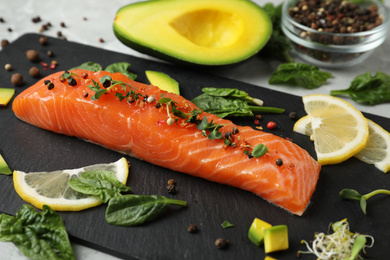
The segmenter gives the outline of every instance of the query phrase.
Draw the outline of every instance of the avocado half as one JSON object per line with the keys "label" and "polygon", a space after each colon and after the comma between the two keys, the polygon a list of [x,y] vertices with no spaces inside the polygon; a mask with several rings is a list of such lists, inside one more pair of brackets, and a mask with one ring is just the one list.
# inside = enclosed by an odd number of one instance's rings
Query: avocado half
{"label": "avocado half", "polygon": [[126,5],[118,10],[113,25],[113,29],[116,36],[121,42],[135,50],[161,59],[176,63],[184,64],[217,66],[237,63],[247,59],[257,53],[268,41],[272,32],[272,24],[267,14],[256,4],[247,0],[153,0]]}

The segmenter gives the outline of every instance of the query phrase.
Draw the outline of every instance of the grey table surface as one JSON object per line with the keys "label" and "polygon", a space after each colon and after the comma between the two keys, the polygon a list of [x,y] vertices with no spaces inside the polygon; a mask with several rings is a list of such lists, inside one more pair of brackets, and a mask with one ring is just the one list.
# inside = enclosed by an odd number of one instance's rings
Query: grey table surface
{"label": "grey table surface", "polygon": [[[39,33],[39,29],[43,23],[51,22],[52,27],[41,34],[56,37],[59,31],[70,41],[152,60],[156,60],[155,58],[142,54],[131,49],[119,42],[113,33],[112,26],[116,12],[121,6],[138,1],[130,0],[125,1],[119,0],[104,1],[100,0],[58,0],[54,1],[36,0],[0,0],[0,17],[4,18],[4,23],[0,23],[0,40],[7,39],[10,43],[26,33]],[[329,79],[327,84],[319,88],[312,90],[284,86],[268,85],[268,78],[281,62],[278,61],[252,59],[234,68],[217,72],[221,76],[272,89],[301,96],[318,93],[329,94],[330,90],[347,88],[354,77],[367,71],[375,72],[380,71],[390,74],[390,36],[364,63],[349,68],[333,70],[325,69],[333,74],[333,78]],[[112,260],[117,258],[75,243],[72,243],[76,259],[95,260]],[[361,111],[390,118],[390,104],[388,103],[372,106],[361,105],[351,100],[346,99]],[[0,242],[0,259],[10,259],[21,260],[26,259],[12,243]],[[257,4],[262,5],[268,1],[278,5],[282,0],[266,1],[254,0]],[[33,23],[31,19],[39,15],[42,23]],[[384,3],[388,8],[390,4],[388,0]],[[0,61],[1,66],[5,65],[6,61]],[[65,23],[65,27],[60,26],[61,22]]]}

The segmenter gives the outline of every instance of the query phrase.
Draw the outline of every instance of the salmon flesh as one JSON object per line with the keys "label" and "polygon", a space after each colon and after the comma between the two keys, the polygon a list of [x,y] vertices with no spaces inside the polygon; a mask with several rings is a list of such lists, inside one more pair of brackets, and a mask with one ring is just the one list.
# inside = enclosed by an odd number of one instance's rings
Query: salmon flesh
{"label": "salmon flesh", "polygon": [[[72,85],[61,71],[44,78],[18,95],[13,102],[12,108],[16,116],[21,120],[38,127],[58,133],[77,137],[165,168],[203,178],[218,183],[230,185],[251,192],[280,207],[296,215],[303,215],[317,184],[321,167],[306,151],[290,141],[266,132],[255,130],[250,127],[237,126],[230,121],[199,110],[194,104],[181,96],[161,90],[157,87],[133,81],[121,73],[95,72],[80,69],[76,69],[66,74],[74,79]],[[196,125],[205,117],[215,125],[219,126],[218,131],[222,134],[223,138],[212,140],[206,136],[213,130],[199,130]],[[259,158],[248,156],[252,148],[261,143],[267,147],[267,152]],[[109,86],[99,82],[105,77],[109,79]],[[170,101],[156,105],[161,98]],[[189,120],[194,111],[198,111],[198,115]],[[99,90],[103,92],[100,98],[95,97]],[[283,161],[282,165],[275,163],[279,158]],[[230,141],[226,145],[224,138]]]}

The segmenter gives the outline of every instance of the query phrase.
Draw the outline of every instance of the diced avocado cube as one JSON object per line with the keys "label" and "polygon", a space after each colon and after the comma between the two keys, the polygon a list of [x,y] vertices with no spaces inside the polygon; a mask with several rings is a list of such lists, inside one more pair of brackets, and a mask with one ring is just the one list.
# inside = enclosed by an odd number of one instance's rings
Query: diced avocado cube
{"label": "diced avocado cube", "polygon": [[288,238],[288,230],[286,225],[277,225],[279,226],[274,226],[265,230],[264,231],[264,244],[265,252],[267,253],[284,250],[288,249],[289,245]]}
{"label": "diced avocado cube", "polygon": [[6,106],[12,98],[15,92],[15,89],[5,88],[0,88],[0,106]]}
{"label": "diced avocado cube", "polygon": [[274,258],[269,256],[267,256],[263,259],[266,260],[278,260]]}
{"label": "diced avocado cube", "polygon": [[264,235],[264,230],[272,227],[272,225],[264,221],[257,218],[255,218],[249,230],[248,235],[249,239],[256,245],[259,246],[263,243]]}
{"label": "diced avocado cube", "polygon": [[179,85],[179,83],[168,75],[162,72],[154,71],[145,71],[147,78],[151,84],[158,87],[163,90],[173,93],[178,94],[180,94]]}
{"label": "diced avocado cube", "polygon": [[12,172],[5,161],[1,155],[0,156],[0,174],[4,174],[8,175],[12,174]]}

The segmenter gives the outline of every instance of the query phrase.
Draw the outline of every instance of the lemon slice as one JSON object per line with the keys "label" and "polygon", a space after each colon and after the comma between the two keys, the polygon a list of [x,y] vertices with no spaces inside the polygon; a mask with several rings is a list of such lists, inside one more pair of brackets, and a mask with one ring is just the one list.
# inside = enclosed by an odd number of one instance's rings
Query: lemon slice
{"label": "lemon slice", "polygon": [[76,169],[60,170],[49,172],[39,172],[27,173],[15,170],[13,173],[14,186],[16,191],[22,199],[40,209],[46,204],[56,211],[78,211],[99,205],[103,202],[98,197],[86,195],[75,191],[68,186],[68,182],[71,178],[79,176],[84,172],[88,171],[103,170],[113,172],[118,180],[124,184],[126,184],[129,165],[126,159],[124,157],[115,162],[106,164],[96,164]]}
{"label": "lemon slice", "polygon": [[318,161],[321,165],[336,164],[344,161],[356,154],[365,147],[369,134],[367,121],[360,111],[355,108],[349,103],[339,98],[323,94],[308,95],[303,97],[303,101],[306,112],[310,116],[314,142],[316,152]]}
{"label": "lemon slice", "polygon": [[372,164],[377,168],[385,173],[390,170],[390,133],[385,130],[380,126],[367,118],[369,130],[369,137],[366,146],[360,152],[355,155],[355,157],[367,163]]}
{"label": "lemon slice", "polygon": [[[372,164],[378,169],[385,173],[390,172],[390,133],[385,130],[380,126],[367,118],[369,133],[368,140],[365,147],[358,153],[353,156],[367,163]],[[293,130],[295,132],[312,137],[311,120],[310,116],[306,115],[298,120],[295,124]]]}

